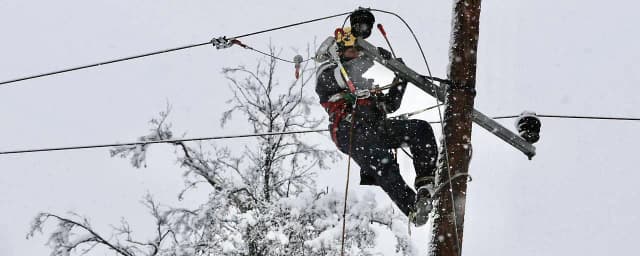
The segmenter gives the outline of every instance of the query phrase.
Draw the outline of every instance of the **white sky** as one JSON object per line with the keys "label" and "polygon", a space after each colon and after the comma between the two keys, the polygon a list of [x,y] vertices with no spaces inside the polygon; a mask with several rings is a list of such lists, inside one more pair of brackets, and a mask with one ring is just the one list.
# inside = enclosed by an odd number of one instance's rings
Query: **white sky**
{"label": "white sky", "polygon": [[[529,162],[521,153],[474,125],[474,155],[470,171],[475,180],[469,185],[463,255],[584,255],[627,254],[636,250],[640,227],[637,184],[636,150],[639,122],[625,122],[543,119],[542,136],[535,159]],[[0,53],[0,80],[208,40],[215,36],[230,36],[368,6],[398,12],[412,25],[427,54],[435,76],[445,76],[450,29],[451,1],[411,1],[378,3],[351,1],[168,1],[164,0],[116,1],[58,1],[0,0],[0,21],[3,37]],[[634,1],[552,0],[531,1],[515,0],[510,1],[484,0],[482,5],[476,108],[488,115],[516,114],[526,109],[546,114],[638,116],[640,73],[636,11],[640,5]],[[210,46],[193,49],[0,87],[0,150],[130,141],[147,132],[147,121],[171,102],[175,130],[195,137],[250,132],[239,117],[229,129],[219,129],[220,112],[225,109],[224,101],[230,96],[220,68],[244,64],[251,67],[257,55],[239,48],[216,50]],[[170,146],[154,146],[146,169],[132,169],[126,160],[110,158],[107,149],[0,156],[0,255],[47,255],[44,236],[24,240],[31,218],[40,211],[63,213],[69,210],[91,217],[97,229],[106,232],[124,216],[140,231],[152,225],[139,201],[147,190],[166,204],[177,204],[175,195],[182,187],[181,172],[174,163]],[[246,39],[242,42],[264,50],[269,41],[283,48],[283,58],[295,56],[293,48],[304,50],[306,43],[324,39],[343,19],[336,19]],[[395,18],[376,13],[377,21],[384,24],[397,53],[419,71],[425,70],[411,37]],[[345,161],[337,163],[335,169],[321,173],[320,182],[341,191],[343,172]],[[402,108],[411,111],[432,104],[433,100],[417,90],[410,90]],[[282,64],[282,82],[291,78],[294,68]],[[197,203],[205,196],[192,193],[184,204]],[[434,121],[437,115],[430,113],[418,117]],[[382,46],[383,42],[376,33],[371,41]],[[401,163],[408,174],[410,163],[405,158]],[[512,129],[512,120],[501,122]],[[323,145],[332,146],[327,138]],[[366,190],[356,186],[353,191]]]}

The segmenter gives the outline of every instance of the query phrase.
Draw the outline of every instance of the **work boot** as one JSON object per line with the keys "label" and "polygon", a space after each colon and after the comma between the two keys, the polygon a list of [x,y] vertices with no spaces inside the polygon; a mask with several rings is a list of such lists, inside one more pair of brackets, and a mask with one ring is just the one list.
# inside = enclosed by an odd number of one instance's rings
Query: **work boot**
{"label": "work boot", "polygon": [[432,203],[433,199],[432,197],[435,191],[434,181],[434,177],[423,177],[416,179],[416,185],[417,193],[415,207],[415,214],[413,222],[416,226],[420,226],[424,225],[428,221],[430,212],[434,208]]}

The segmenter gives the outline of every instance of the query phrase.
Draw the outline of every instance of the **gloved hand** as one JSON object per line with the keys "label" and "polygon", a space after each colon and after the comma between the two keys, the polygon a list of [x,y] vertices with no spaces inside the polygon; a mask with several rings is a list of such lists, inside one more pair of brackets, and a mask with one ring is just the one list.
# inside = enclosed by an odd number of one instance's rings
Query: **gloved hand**
{"label": "gloved hand", "polygon": [[355,93],[346,92],[342,93],[342,99],[343,99],[349,103],[351,104],[355,103],[357,99],[365,99],[370,97],[371,95],[371,91],[366,89],[359,89],[361,90],[356,90]]}
{"label": "gloved hand", "polygon": [[357,99],[357,98],[355,94],[348,92],[346,92],[342,94],[342,97],[345,101],[347,103],[350,105],[354,105]]}

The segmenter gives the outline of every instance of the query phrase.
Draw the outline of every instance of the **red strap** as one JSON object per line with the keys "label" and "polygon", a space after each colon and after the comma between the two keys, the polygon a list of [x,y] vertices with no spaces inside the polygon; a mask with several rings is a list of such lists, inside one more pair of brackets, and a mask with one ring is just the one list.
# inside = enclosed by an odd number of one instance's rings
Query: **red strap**
{"label": "red strap", "polygon": [[345,33],[343,29],[341,28],[337,28],[334,32],[334,38],[337,39],[338,39],[338,37],[339,35],[343,37],[344,37]]}
{"label": "red strap", "polygon": [[345,100],[340,100],[336,102],[324,102],[320,104],[327,110],[327,112],[334,115],[334,119],[332,124],[331,127],[331,135],[332,139],[337,146],[337,133],[339,122],[347,115],[346,111],[346,107]]}
{"label": "red strap", "polygon": [[385,38],[387,37],[386,30],[385,32],[384,28],[382,24],[377,24],[377,27]]}
{"label": "red strap", "polygon": [[[329,114],[334,114],[334,118],[333,122],[331,126],[331,135],[332,139],[336,145],[338,144],[337,139],[337,132],[340,121],[348,115],[346,108],[347,105],[345,100],[344,99],[334,102],[322,102],[321,105],[326,109]],[[373,102],[369,99],[357,99],[356,105],[361,105],[368,106]]]}
{"label": "red strap", "polygon": [[349,78],[347,81],[347,84],[349,88],[352,93],[355,93],[356,89],[354,84],[353,83]]}

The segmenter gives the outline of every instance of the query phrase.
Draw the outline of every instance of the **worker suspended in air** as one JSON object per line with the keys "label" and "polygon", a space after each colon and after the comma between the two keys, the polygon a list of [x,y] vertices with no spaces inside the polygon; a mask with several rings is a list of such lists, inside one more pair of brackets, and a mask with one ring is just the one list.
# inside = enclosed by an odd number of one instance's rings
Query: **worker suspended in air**
{"label": "worker suspended in air", "polygon": [[[363,74],[374,64],[372,60],[362,56],[354,44],[357,37],[367,38],[370,34],[374,19],[373,15],[365,9],[359,9],[350,16],[351,28],[337,29],[334,37],[330,37],[319,47],[315,60],[323,63],[318,67],[316,91],[320,98],[320,102],[329,114],[331,137],[340,151],[351,156],[360,167],[361,185],[376,185],[381,187],[398,207],[415,225],[420,226],[427,222],[429,213],[432,209],[431,198],[434,188],[434,177],[437,159],[437,146],[434,134],[429,123],[422,120],[393,120],[386,118],[387,114],[396,111],[400,106],[407,84],[397,76],[386,94],[376,88],[373,80],[364,78]],[[416,177],[414,184],[415,192],[401,177],[399,167],[393,150],[407,145],[412,153]]]}

